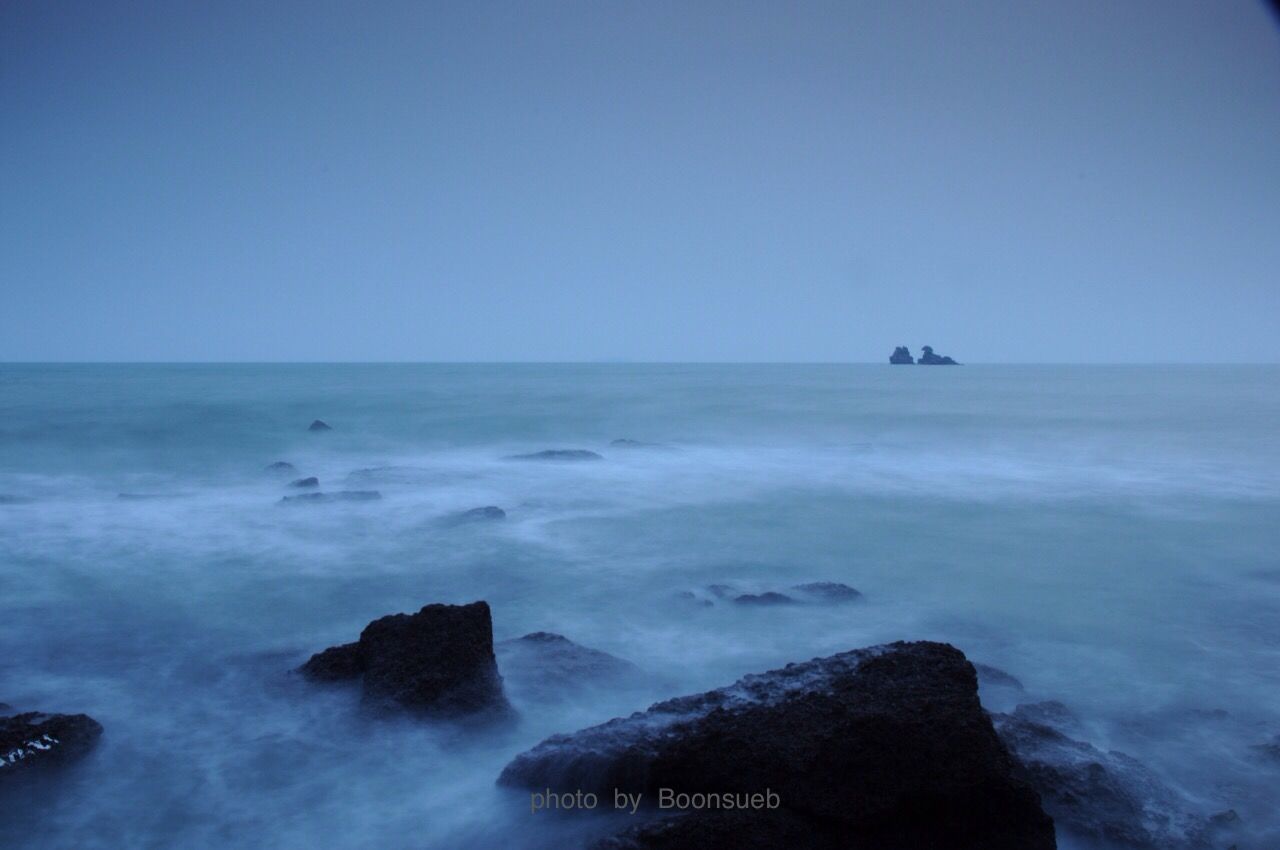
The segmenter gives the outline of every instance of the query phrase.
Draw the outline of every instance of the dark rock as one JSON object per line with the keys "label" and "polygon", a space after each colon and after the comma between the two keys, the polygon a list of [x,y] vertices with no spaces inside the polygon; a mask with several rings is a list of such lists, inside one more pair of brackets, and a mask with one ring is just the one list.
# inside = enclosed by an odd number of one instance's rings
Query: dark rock
{"label": "dark rock", "polygon": [[551,449],[532,453],[508,456],[512,460],[576,461],[603,460],[602,456],[593,451],[578,449]]}
{"label": "dark rock", "polygon": [[1276,735],[1271,741],[1264,743],[1251,746],[1252,751],[1263,759],[1275,763],[1280,764],[1280,735]]}
{"label": "dark rock", "polygon": [[1057,724],[1075,723],[1073,714],[1058,702],[1019,706],[1013,713],[991,715],[999,736],[1021,764],[1019,774],[1039,792],[1045,809],[1060,827],[1090,839],[1107,841],[1142,850],[1189,850],[1203,846],[1210,825],[1206,819],[1190,811],[1189,804],[1138,761],[1120,752],[1103,752],[1088,743],[1068,737]]}
{"label": "dark rock", "polygon": [[843,583],[824,581],[801,584],[793,586],[792,590],[797,591],[817,601],[826,602],[849,602],[861,598],[862,594],[857,590]]}
{"label": "dark rock", "polygon": [[308,677],[323,682],[360,678],[365,705],[381,710],[398,709],[431,716],[450,717],[481,714],[506,715],[509,710],[493,651],[491,612],[487,603],[481,601],[465,605],[428,604],[415,614],[389,615],[369,623],[356,643],[330,648],[312,657],[299,671]]}
{"label": "dark rock", "polygon": [[299,504],[312,503],[324,503],[338,501],[365,501],[382,499],[380,491],[370,491],[360,490],[358,491],[340,491],[333,493],[309,493],[282,497],[281,503]]}
{"label": "dark rock", "polygon": [[661,444],[643,441],[627,438],[619,438],[610,442],[610,447],[623,448],[657,448],[662,447]]}
{"label": "dark rock", "polygon": [[890,357],[889,362],[895,365],[911,365],[915,362],[908,348],[904,346],[897,346]]}
{"label": "dark rock", "polygon": [[84,714],[68,715],[32,712],[0,718],[0,784],[23,773],[49,767],[63,766],[81,758],[94,747],[103,730],[98,722]]}
{"label": "dark rock", "polygon": [[918,361],[919,365],[959,365],[955,360],[948,356],[941,356],[934,353],[932,347],[927,345],[922,347],[922,353]]}
{"label": "dark rock", "polygon": [[990,686],[1005,687],[1020,691],[1024,690],[1024,686],[1019,679],[1001,669],[988,665],[974,662],[974,666],[977,673],[980,685]]}
{"label": "dark rock", "polygon": [[451,524],[463,524],[506,519],[506,513],[502,508],[495,506],[484,506],[466,510],[453,515],[446,520]]}
{"label": "dark rock", "polygon": [[691,812],[679,820],[639,827],[612,840],[614,848],[811,847],[980,850],[1048,850],[1055,846],[1053,825],[998,738],[978,700],[976,674],[961,652],[943,643],[899,643],[849,652],[747,677],[725,689],[659,702],[644,712],[567,735],[553,736],[509,763],[498,780],[503,785],[560,792],[587,791],[609,800],[613,791],[640,792],[651,806],[662,788],[677,793],[753,794],[767,789],[779,795],[780,808],[765,811]]}
{"label": "dark rock", "polygon": [[320,483],[317,477],[312,476],[304,478],[297,479],[291,482],[289,486],[296,488],[309,488],[318,487]]}
{"label": "dark rock", "polygon": [[297,469],[293,464],[283,461],[277,461],[267,466],[265,471],[277,473],[296,473]]}
{"label": "dark rock", "polygon": [[758,594],[743,594],[735,597],[733,601],[738,604],[745,605],[756,605],[760,606],[793,604],[795,600],[787,595],[775,592],[766,592]]}
{"label": "dark rock", "polygon": [[323,421],[317,419],[312,422],[308,428],[309,431],[315,432],[328,431],[332,430],[332,427]]}
{"label": "dark rock", "polygon": [[547,632],[535,632],[516,639],[501,641],[494,647],[504,682],[512,695],[523,694],[538,700],[570,694],[591,686],[614,685],[640,682],[642,674],[634,665],[607,653],[577,644],[561,635]]}
{"label": "dark rock", "polygon": [[736,591],[731,585],[723,584],[714,584],[707,587],[708,591],[718,598],[728,598],[733,596]]}

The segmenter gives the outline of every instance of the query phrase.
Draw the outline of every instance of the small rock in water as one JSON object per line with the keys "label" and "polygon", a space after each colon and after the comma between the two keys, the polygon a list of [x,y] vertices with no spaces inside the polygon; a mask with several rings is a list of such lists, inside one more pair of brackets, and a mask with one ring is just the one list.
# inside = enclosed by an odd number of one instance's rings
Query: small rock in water
{"label": "small rock in water", "polygon": [[662,444],[643,441],[627,438],[620,438],[611,441],[609,446],[620,448],[661,448]]}
{"label": "small rock in water", "polygon": [[487,603],[480,601],[466,605],[429,604],[416,613],[388,615],[368,624],[356,643],[333,647],[313,656],[299,671],[316,681],[329,682],[360,678],[364,704],[380,710],[403,710],[436,717],[459,717],[467,715],[505,716],[510,713],[493,651],[491,614]]}
{"label": "small rock in water", "polygon": [[296,467],[291,463],[283,461],[277,461],[267,466],[265,471],[276,473],[296,473]]}
{"label": "small rock in water", "polygon": [[31,712],[8,717],[0,717],[0,783],[11,781],[24,773],[47,767],[64,766],[81,758],[93,748],[103,731],[99,723],[86,715],[43,714],[38,712]]}
{"label": "small rock in water", "polygon": [[318,487],[320,483],[317,477],[312,476],[312,477],[301,478],[293,481],[289,484],[290,487],[299,488],[309,488]]}
{"label": "small rock in water", "polygon": [[796,585],[792,589],[818,601],[831,602],[845,602],[857,600],[862,597],[861,592],[843,583],[824,581]]}
{"label": "small rock in water", "polygon": [[313,432],[328,431],[332,430],[331,426],[321,420],[317,419],[312,422],[308,428],[308,430]]}
{"label": "small rock in water", "polygon": [[474,522],[501,520],[506,518],[506,513],[502,508],[495,506],[482,506],[460,512],[449,517],[448,521],[454,524],[464,524]]}
{"label": "small rock in water", "polygon": [[532,453],[513,455],[506,458],[512,460],[569,461],[603,460],[602,456],[595,452],[581,449],[550,449]]}
{"label": "small rock in water", "polygon": [[505,684],[513,695],[525,695],[537,699],[565,696],[591,686],[614,686],[641,679],[640,671],[632,664],[602,651],[580,645],[559,634],[544,632],[535,632],[516,639],[499,642],[494,648]]}
{"label": "small rock in water", "polygon": [[791,604],[796,601],[787,595],[775,592],[765,592],[758,594],[743,594],[735,597],[733,601],[738,604],[747,605],[780,605]]}
{"label": "small rock in water", "polygon": [[912,365],[915,361],[910,352],[908,347],[904,346],[897,346],[890,357],[889,362],[895,365]]}
{"label": "small rock in water", "polygon": [[922,347],[922,353],[918,361],[918,365],[959,365],[954,359],[948,356],[942,356],[935,354],[931,346],[926,345]]}

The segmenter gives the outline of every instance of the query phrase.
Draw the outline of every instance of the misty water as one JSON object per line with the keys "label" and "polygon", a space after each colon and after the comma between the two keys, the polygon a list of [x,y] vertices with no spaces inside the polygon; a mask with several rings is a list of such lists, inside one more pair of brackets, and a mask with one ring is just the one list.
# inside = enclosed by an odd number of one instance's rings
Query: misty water
{"label": "misty water", "polygon": [[[1025,693],[983,692],[989,708],[1059,698],[1083,718],[1091,742],[1142,759],[1201,813],[1236,810],[1248,848],[1280,847],[1280,761],[1258,748],[1280,734],[1280,372],[1272,367],[605,365],[0,366],[0,700],[17,709],[89,713],[106,727],[98,749],[64,775],[0,799],[0,846],[16,848],[225,847],[544,848],[618,828],[616,819],[530,815],[528,794],[494,787],[503,764],[541,739],[790,662],[897,639],[942,639],[1022,680]],[[496,640],[544,629],[632,661],[650,675],[633,688],[588,690],[556,702],[511,695],[520,721],[484,732],[362,714],[354,690],[313,686],[288,672],[322,647],[353,640],[368,621],[385,614],[480,599],[492,605]],[[717,583],[777,591],[805,581],[844,581],[866,595],[850,606],[700,607],[679,595]],[[379,489],[381,501],[280,505],[288,481],[263,470],[280,459],[321,480],[321,490]],[[586,448],[604,456],[598,463],[519,463],[505,457],[548,448]],[[453,526],[441,518],[483,504],[504,508],[506,520]],[[315,417],[334,426],[324,434],[306,430]],[[611,447],[619,437],[660,445]]]}

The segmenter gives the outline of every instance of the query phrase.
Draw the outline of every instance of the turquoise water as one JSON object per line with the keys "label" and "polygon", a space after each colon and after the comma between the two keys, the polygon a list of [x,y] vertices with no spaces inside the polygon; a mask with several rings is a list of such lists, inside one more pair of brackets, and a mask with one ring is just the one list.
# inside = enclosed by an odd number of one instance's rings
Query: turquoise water
{"label": "turquoise water", "polygon": [[[527,803],[492,787],[504,761],[544,737],[632,711],[659,697],[725,684],[743,673],[894,638],[941,638],[1023,680],[1026,700],[1060,698],[1085,719],[1094,742],[1140,757],[1205,813],[1234,807],[1255,847],[1280,846],[1280,768],[1251,749],[1280,731],[1280,367],[967,366],[953,370],[862,365],[609,365],[0,365],[0,592],[0,700],[20,708],[91,713],[107,727],[99,750],[62,783],[54,799],[26,800],[0,818],[0,843],[7,847],[556,847],[565,825],[530,824]],[[492,604],[498,640],[544,629],[627,658],[653,674],[649,687],[522,709],[516,728],[472,738],[415,723],[368,723],[349,694],[314,691],[283,672],[385,613],[477,598]],[[764,590],[812,580],[844,581],[867,595],[856,607],[754,609],[686,606],[677,594],[723,581]],[[379,489],[379,502],[281,507],[287,488],[263,466],[285,459],[329,489]],[[586,448],[605,455],[597,464],[512,463],[503,456],[547,448]],[[492,503],[508,511],[506,522],[453,528],[439,522],[447,513]],[[1227,719],[1190,724],[1184,718],[1219,708]],[[620,437],[662,444],[655,448],[612,448]],[[1010,694],[983,694],[993,708],[1008,708]],[[318,417],[335,429],[320,435],[305,430]]]}

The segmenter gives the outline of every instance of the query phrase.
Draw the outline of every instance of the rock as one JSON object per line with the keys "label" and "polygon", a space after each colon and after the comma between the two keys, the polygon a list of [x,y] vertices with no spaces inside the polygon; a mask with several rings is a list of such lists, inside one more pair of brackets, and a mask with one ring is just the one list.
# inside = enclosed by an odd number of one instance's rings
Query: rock
{"label": "rock", "polygon": [[833,603],[854,601],[861,598],[862,594],[857,590],[843,583],[824,581],[807,583],[793,586],[792,590],[797,591],[815,601]]}
{"label": "rock", "polygon": [[765,592],[758,594],[743,594],[735,597],[733,601],[738,604],[745,605],[783,605],[795,603],[795,600],[787,595],[775,592]]}
{"label": "rock", "polygon": [[544,632],[536,632],[517,638],[500,642],[494,647],[505,685],[512,695],[522,694],[535,699],[545,699],[567,695],[592,686],[612,686],[639,682],[642,677],[640,670],[630,663],[602,651],[580,645],[559,634]]}
{"label": "rock", "polygon": [[297,469],[293,464],[283,461],[277,461],[267,466],[265,471],[276,473],[296,473]]}
{"label": "rock", "polygon": [[1252,745],[1250,749],[1257,755],[1264,760],[1280,764],[1280,735],[1273,737],[1270,741],[1260,744]]}
{"label": "rock", "polygon": [[506,459],[515,460],[562,461],[572,461],[603,460],[602,456],[592,451],[579,449],[552,449],[531,453],[510,456]]}
{"label": "rock", "polygon": [[1024,686],[1019,679],[1000,669],[989,665],[974,662],[974,666],[977,673],[980,685],[1012,688],[1018,691],[1024,690]]}
{"label": "rock", "polygon": [[955,360],[948,356],[939,356],[934,353],[932,347],[927,345],[922,347],[922,353],[918,361],[919,365],[959,365]]}
{"label": "rock", "polygon": [[447,519],[452,524],[464,524],[474,522],[482,522],[506,519],[506,513],[502,508],[495,506],[484,506],[474,508],[457,513]]}
{"label": "rock", "polygon": [[68,715],[31,712],[8,717],[0,717],[0,782],[11,781],[20,774],[44,768],[64,766],[83,757],[94,747],[103,730],[98,722],[84,714]]}
{"label": "rock", "polygon": [[312,477],[301,478],[293,481],[289,484],[290,487],[299,488],[311,488],[318,487],[320,483],[317,477],[312,476]]}
{"label": "rock", "polygon": [[299,669],[307,677],[323,683],[360,678],[364,704],[379,710],[403,710],[429,716],[505,715],[509,712],[494,654],[491,616],[488,604],[480,601],[466,605],[429,604],[415,614],[392,614],[369,623],[356,643],[333,647],[315,655]]}
{"label": "rock", "polygon": [[1189,804],[1138,761],[1120,752],[1103,752],[1088,743],[1070,738],[1056,724],[1075,724],[1074,716],[1058,702],[1018,706],[1012,714],[992,714],[992,720],[1001,739],[1021,763],[1019,774],[1039,792],[1044,808],[1062,828],[1093,840],[1102,840],[1145,850],[1189,850],[1203,846],[1211,823],[1190,810]]}
{"label": "rock", "polygon": [[312,422],[308,428],[309,431],[316,432],[328,431],[332,430],[332,427],[323,421],[317,419]]}
{"label": "rock", "polygon": [[359,490],[357,491],[340,491],[333,493],[309,493],[292,496],[286,496],[281,498],[280,502],[288,504],[321,503],[340,501],[365,501],[382,499],[380,491],[371,491]]}
{"label": "rock", "polygon": [[771,810],[693,811],[680,818],[628,831],[602,846],[680,850],[707,847],[947,848],[951,850],[1045,850],[1055,847],[1053,824],[999,739],[978,701],[976,674],[961,652],[948,645],[921,641],[856,650],[744,678],[728,688],[659,702],[643,712],[571,734],[553,736],[507,764],[498,781],[502,785],[563,793],[580,789],[610,800],[614,790],[642,794],[650,806],[657,802],[659,792],[735,794],[776,793],[780,805]]}
{"label": "rock", "polygon": [[662,448],[662,444],[643,441],[627,438],[619,438],[610,442],[610,447],[623,448]]}
{"label": "rock", "polygon": [[36,501],[30,497],[7,494],[0,494],[0,505],[9,505],[28,504]]}
{"label": "rock", "polygon": [[915,362],[908,348],[904,346],[898,346],[890,356],[889,363],[896,365],[911,365]]}

